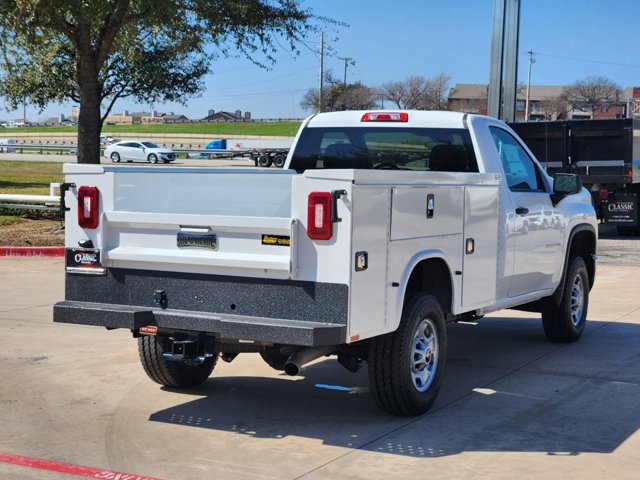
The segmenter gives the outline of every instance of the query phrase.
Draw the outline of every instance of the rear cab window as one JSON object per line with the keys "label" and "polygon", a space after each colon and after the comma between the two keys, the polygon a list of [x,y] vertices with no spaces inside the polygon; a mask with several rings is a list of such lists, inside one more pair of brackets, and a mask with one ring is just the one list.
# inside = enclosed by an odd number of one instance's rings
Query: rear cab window
{"label": "rear cab window", "polygon": [[470,135],[467,129],[446,128],[350,127],[307,127],[301,134],[292,157],[290,167],[300,172],[313,169],[383,169],[425,171],[467,172],[478,172],[478,166]]}

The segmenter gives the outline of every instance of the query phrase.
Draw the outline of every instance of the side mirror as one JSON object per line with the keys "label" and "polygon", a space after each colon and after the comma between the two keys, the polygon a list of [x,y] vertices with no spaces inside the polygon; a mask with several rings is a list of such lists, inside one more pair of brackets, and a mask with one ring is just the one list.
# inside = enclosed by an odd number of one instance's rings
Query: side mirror
{"label": "side mirror", "polygon": [[564,196],[570,195],[578,193],[582,190],[582,181],[580,176],[576,174],[566,173],[559,173],[554,175],[553,180],[553,191],[555,195]]}

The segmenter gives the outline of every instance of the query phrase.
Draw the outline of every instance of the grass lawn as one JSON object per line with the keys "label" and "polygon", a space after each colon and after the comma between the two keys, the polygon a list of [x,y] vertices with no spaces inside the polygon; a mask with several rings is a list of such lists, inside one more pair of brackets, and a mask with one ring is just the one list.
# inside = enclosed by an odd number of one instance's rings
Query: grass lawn
{"label": "grass lawn", "polygon": [[62,163],[44,162],[4,161],[0,160],[0,193],[34,194],[37,195],[49,195],[49,183],[61,183],[63,180]]}
{"label": "grass lawn", "polygon": [[[115,134],[126,133],[147,134],[151,133],[164,134],[201,134],[214,136],[219,135],[248,135],[293,137],[297,132],[301,122],[252,122],[250,123],[201,123],[167,124],[104,125],[102,132]],[[19,129],[20,132],[39,133],[76,132],[77,127],[27,127]]]}
{"label": "grass lawn", "polygon": [[[40,162],[0,161],[0,193],[10,193],[40,195],[49,195],[49,183],[61,183],[63,179],[62,169],[64,165],[60,163]],[[60,215],[56,212],[33,210],[10,209],[0,207],[0,226],[16,225],[23,222],[26,218],[33,219],[57,219]]]}

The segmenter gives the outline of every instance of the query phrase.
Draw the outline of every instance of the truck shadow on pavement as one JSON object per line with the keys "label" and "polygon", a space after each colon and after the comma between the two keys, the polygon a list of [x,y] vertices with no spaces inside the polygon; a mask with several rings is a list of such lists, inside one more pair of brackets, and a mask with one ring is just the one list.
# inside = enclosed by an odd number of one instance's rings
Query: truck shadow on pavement
{"label": "truck shadow on pavement", "polygon": [[332,359],[313,364],[302,370],[303,377],[226,377],[224,367],[201,387],[190,392],[199,398],[150,414],[150,421],[230,432],[259,438],[276,439],[295,437],[319,439],[326,445],[416,457],[439,457],[470,451],[513,452],[546,452],[550,455],[577,455],[588,452],[611,453],[640,427],[640,324],[590,321],[582,339],[574,344],[553,344],[545,341],[539,318],[484,318],[476,325],[456,324],[449,327],[449,352],[443,386],[436,403],[429,413],[417,418],[394,417],[378,411],[368,392],[366,366],[355,375],[347,372]]}

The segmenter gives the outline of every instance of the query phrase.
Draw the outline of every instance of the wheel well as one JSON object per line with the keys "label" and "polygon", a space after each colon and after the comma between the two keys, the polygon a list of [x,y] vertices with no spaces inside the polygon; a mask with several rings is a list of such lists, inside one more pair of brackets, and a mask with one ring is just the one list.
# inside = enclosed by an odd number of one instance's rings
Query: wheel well
{"label": "wheel well", "polygon": [[446,263],[441,259],[435,258],[421,261],[414,268],[409,279],[405,293],[404,303],[413,292],[423,292],[428,293],[436,297],[439,302],[444,313],[451,313],[452,297],[452,287],[450,271]]}
{"label": "wheel well", "polygon": [[592,287],[595,279],[595,261],[593,257],[596,252],[596,238],[594,233],[588,230],[583,230],[578,232],[573,236],[568,257],[575,256],[581,256],[586,264],[589,280],[590,288]]}

